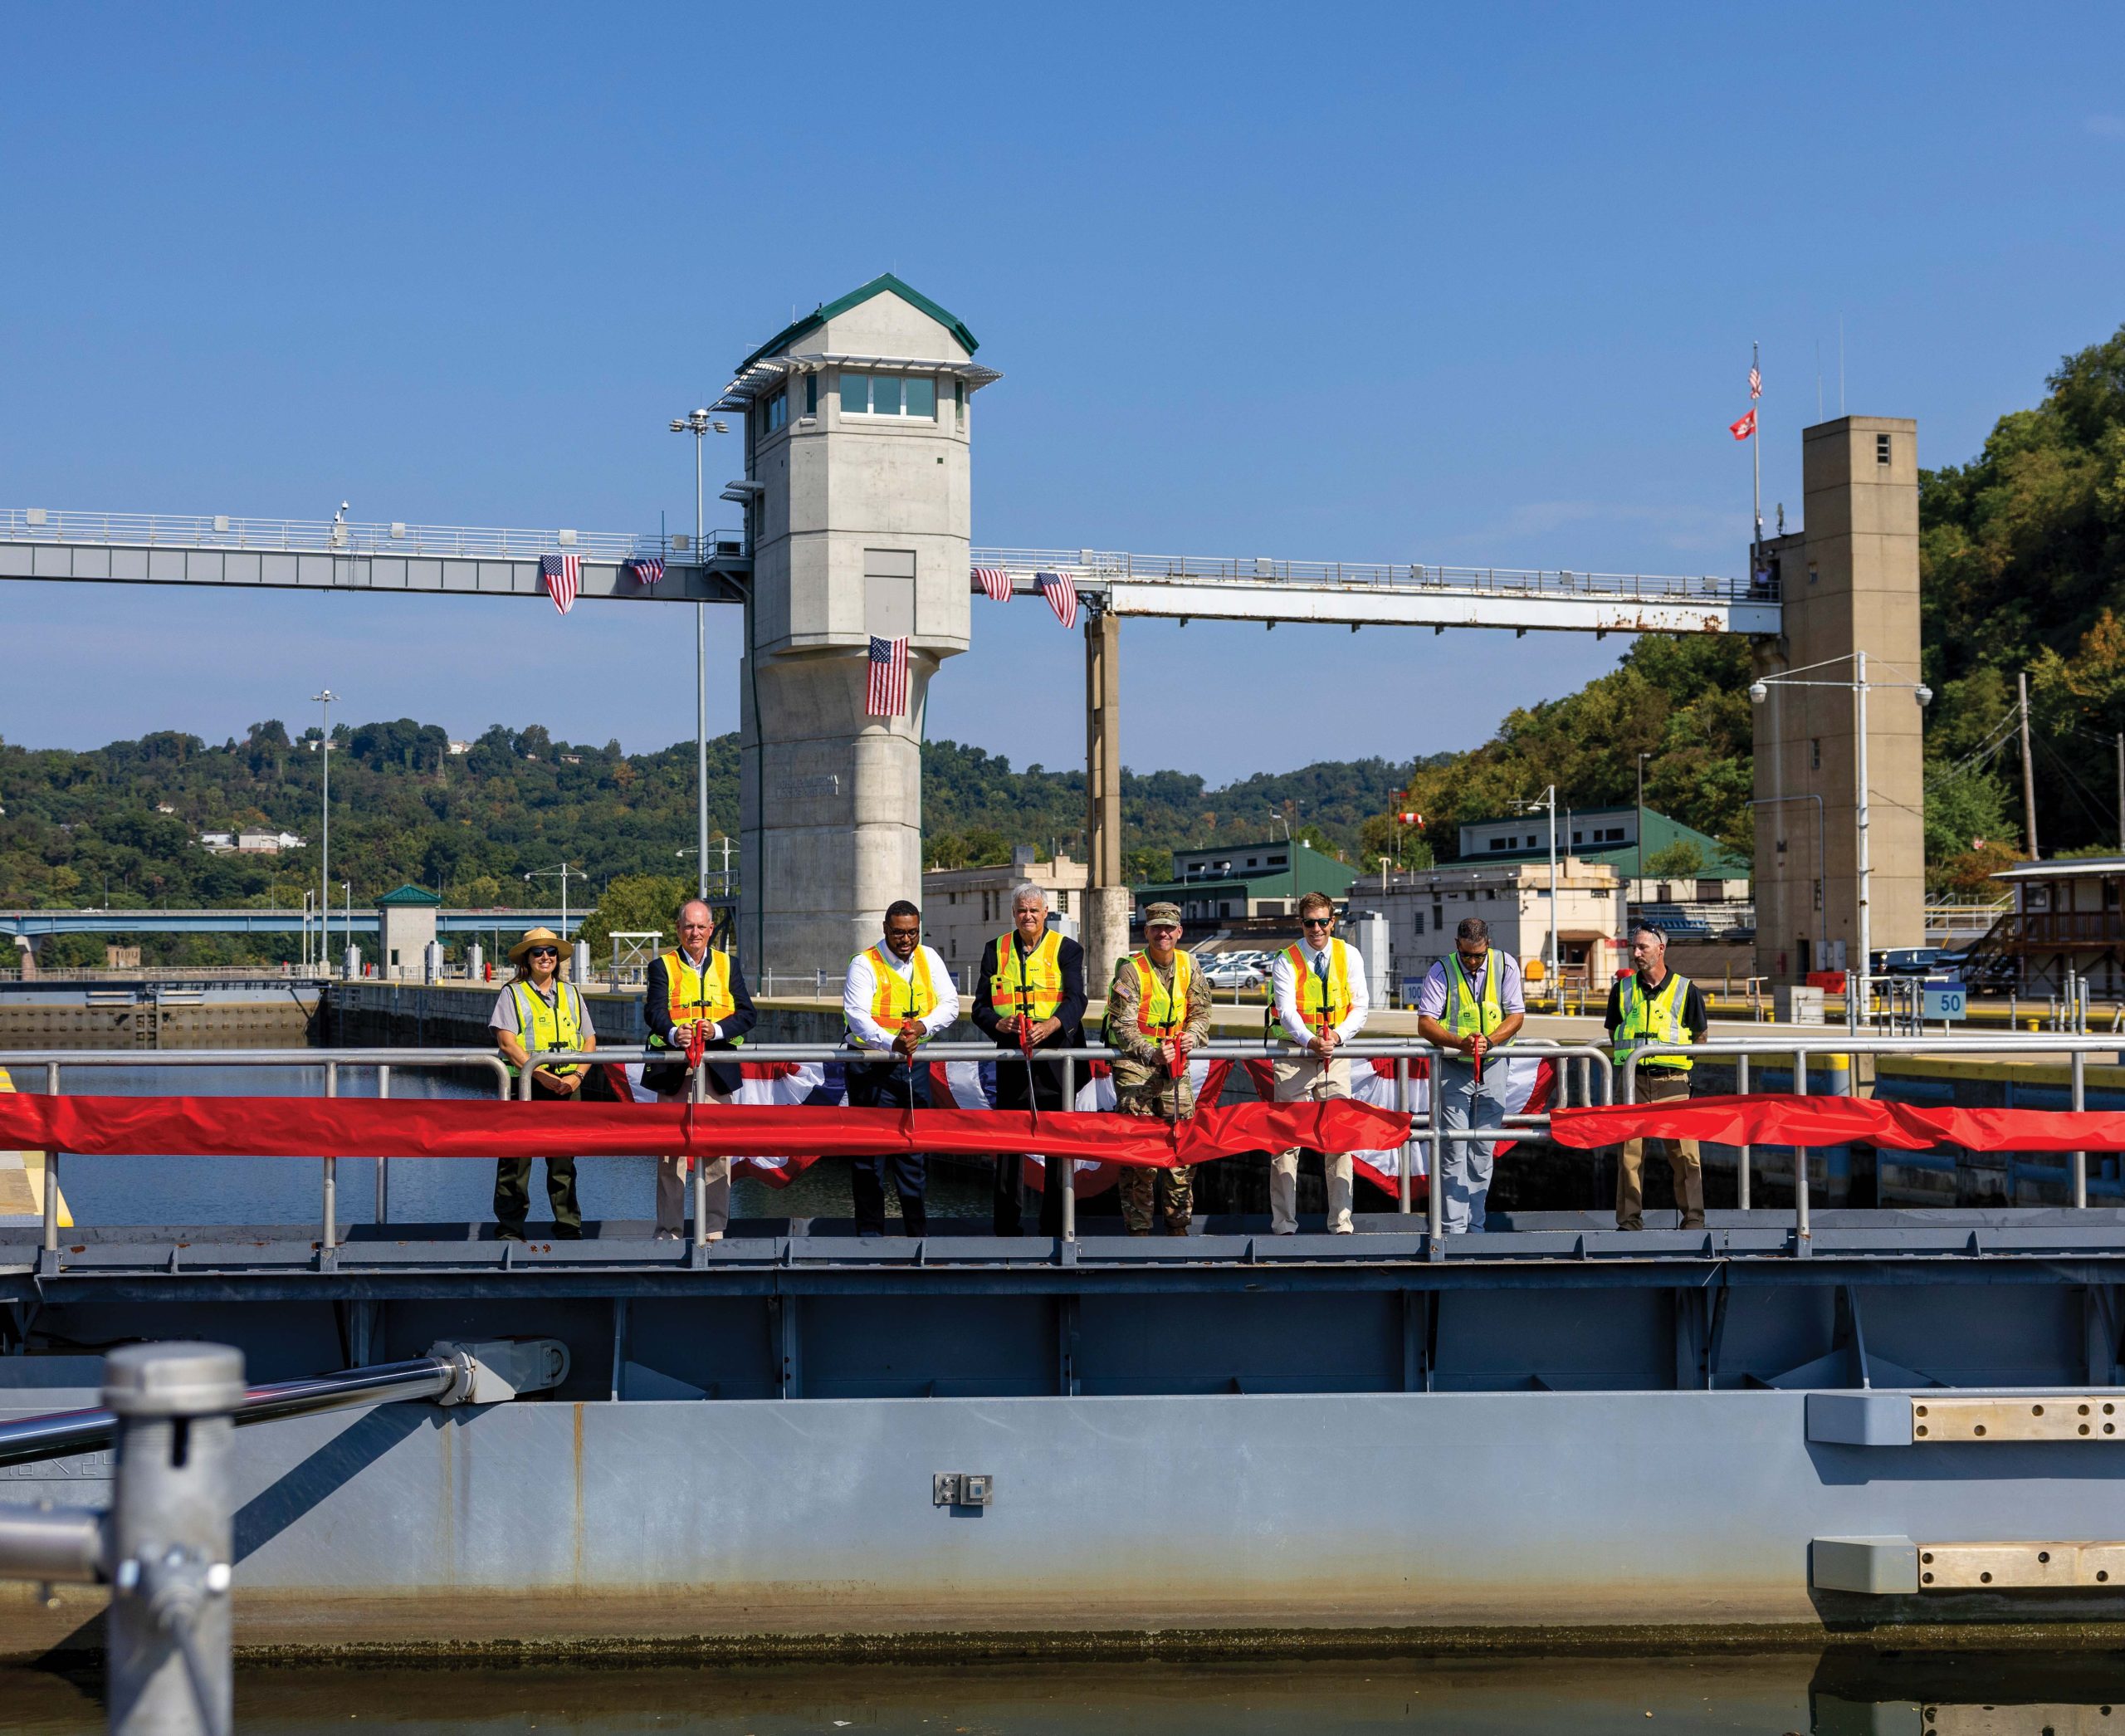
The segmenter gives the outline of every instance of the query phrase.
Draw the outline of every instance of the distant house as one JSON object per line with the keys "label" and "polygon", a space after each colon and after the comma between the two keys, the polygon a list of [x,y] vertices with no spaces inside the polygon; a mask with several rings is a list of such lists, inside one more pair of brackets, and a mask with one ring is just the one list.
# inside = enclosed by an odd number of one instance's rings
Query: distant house
{"label": "distant house", "polygon": [[1010,893],[1021,882],[1030,882],[1046,891],[1051,916],[1067,924],[1065,932],[1075,936],[1082,912],[1082,894],[1089,882],[1089,867],[1063,854],[1049,862],[1037,861],[1033,846],[1017,846],[1010,865],[926,870],[923,877],[924,937],[951,966],[970,968],[979,963],[984,947],[1013,925]]}
{"label": "distant house", "polygon": [[447,754],[452,756],[460,756],[468,754],[471,751],[472,744],[468,741],[452,739],[447,741]]}
{"label": "distant house", "polygon": [[1171,879],[1132,887],[1133,922],[1141,923],[1145,907],[1156,902],[1173,902],[1180,906],[1185,922],[1192,924],[1258,917],[1280,917],[1292,915],[1297,897],[1318,890],[1341,902],[1355,879],[1354,869],[1306,844],[1282,839],[1174,853]]}
{"label": "distant house", "polygon": [[276,853],[284,849],[291,849],[303,848],[307,841],[302,837],[283,831],[245,830],[236,834],[235,850],[243,853]]}
{"label": "distant house", "polygon": [[203,848],[212,853],[219,853],[232,852],[237,848],[237,834],[230,832],[206,832],[200,834],[199,842]]}

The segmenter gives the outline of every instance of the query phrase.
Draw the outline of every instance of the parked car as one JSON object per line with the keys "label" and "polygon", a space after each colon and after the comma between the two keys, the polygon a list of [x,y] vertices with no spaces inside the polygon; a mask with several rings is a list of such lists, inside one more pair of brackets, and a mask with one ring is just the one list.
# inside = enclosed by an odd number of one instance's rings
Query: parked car
{"label": "parked car", "polygon": [[1940,947],[1889,948],[1875,955],[1873,974],[1878,976],[1928,977],[1948,974],[1951,960],[1960,961],[1960,956]]}
{"label": "parked car", "polygon": [[1268,973],[1255,963],[1235,957],[1220,957],[1214,960],[1204,968],[1202,974],[1206,983],[1214,989],[1238,989],[1255,986],[1268,980]]}

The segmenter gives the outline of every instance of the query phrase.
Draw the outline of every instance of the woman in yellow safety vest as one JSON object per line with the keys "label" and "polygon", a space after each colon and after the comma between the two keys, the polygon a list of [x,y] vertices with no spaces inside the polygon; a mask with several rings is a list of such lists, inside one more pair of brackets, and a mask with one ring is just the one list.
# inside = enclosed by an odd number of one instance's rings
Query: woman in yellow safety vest
{"label": "woman in yellow safety vest", "polygon": [[[499,995],[489,1021],[501,1053],[516,1077],[536,1054],[594,1052],[597,1042],[579,993],[560,973],[561,938],[549,928],[534,927],[510,951],[516,973]],[[505,1239],[525,1240],[532,1158],[499,1159],[493,1204],[500,1235]],[[546,1158],[547,1187],[557,1239],[579,1239],[583,1232],[573,1156]],[[576,1101],[587,1076],[584,1063],[573,1062],[535,1066],[531,1078],[533,1100]]]}

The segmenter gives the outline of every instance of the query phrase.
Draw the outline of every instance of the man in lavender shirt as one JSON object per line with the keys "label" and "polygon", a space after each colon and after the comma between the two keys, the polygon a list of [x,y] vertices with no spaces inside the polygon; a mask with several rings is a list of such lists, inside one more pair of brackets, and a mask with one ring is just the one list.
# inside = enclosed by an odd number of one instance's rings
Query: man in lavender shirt
{"label": "man in lavender shirt", "polygon": [[[1447,1053],[1435,1064],[1432,1083],[1442,1122],[1448,1132],[1500,1128],[1505,1117],[1503,1064],[1483,1067],[1493,1048],[1509,1040],[1525,1022],[1523,990],[1517,961],[1490,947],[1486,922],[1473,916],[1458,923],[1455,952],[1434,964],[1422,983],[1418,1005],[1420,1036]],[[1484,1227],[1493,1157],[1492,1141],[1448,1140],[1434,1186],[1442,1186],[1442,1225],[1448,1233],[1480,1232]]]}

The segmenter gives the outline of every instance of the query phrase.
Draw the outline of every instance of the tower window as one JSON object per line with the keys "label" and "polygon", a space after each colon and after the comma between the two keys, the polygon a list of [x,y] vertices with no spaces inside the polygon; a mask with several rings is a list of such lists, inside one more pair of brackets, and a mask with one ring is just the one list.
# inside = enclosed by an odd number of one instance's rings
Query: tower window
{"label": "tower window", "polygon": [[777,391],[762,401],[762,432],[768,434],[775,432],[787,425],[789,413],[788,395],[786,388]]}
{"label": "tower window", "polygon": [[1876,457],[1878,464],[1887,465],[1891,462],[1891,437],[1885,433],[1876,436]]}
{"label": "tower window", "polygon": [[818,374],[810,373],[805,376],[805,413],[807,416],[816,415],[818,398]]}
{"label": "tower window", "polygon": [[935,412],[935,380],[931,377],[844,371],[841,377],[842,413],[934,419]]}
{"label": "tower window", "polygon": [[1821,743],[1820,738],[1813,738],[1810,741],[1810,770],[1820,770],[1821,766]]}

